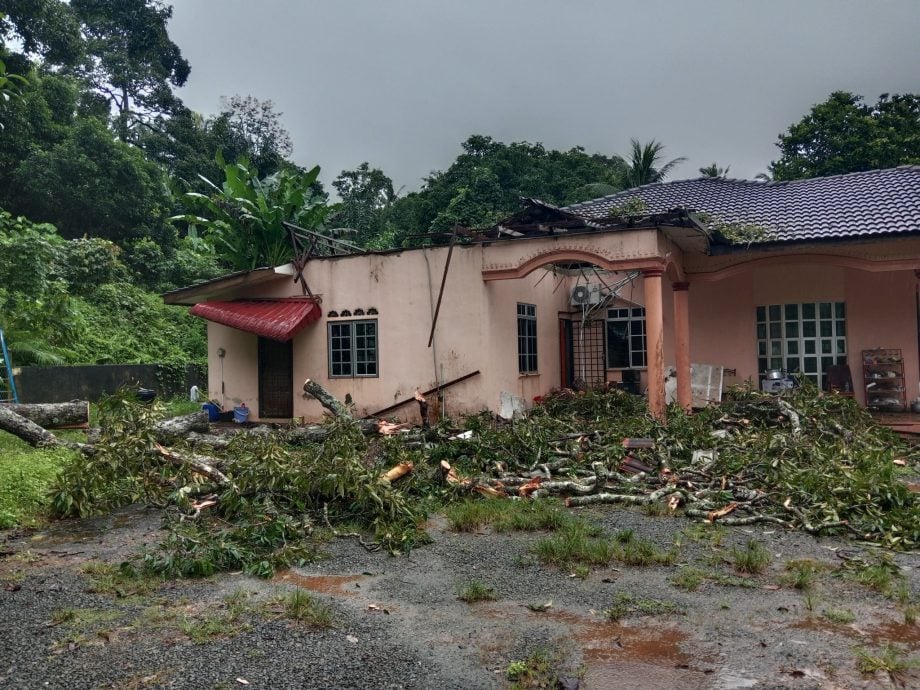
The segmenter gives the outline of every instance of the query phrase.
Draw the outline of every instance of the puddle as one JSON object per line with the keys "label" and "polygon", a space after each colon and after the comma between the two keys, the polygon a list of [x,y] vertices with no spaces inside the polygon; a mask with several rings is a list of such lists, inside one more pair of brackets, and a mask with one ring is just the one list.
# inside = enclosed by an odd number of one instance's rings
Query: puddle
{"label": "puddle", "polygon": [[852,625],[838,624],[819,618],[809,618],[790,624],[792,628],[867,639],[873,646],[883,646],[889,642],[908,646],[912,650],[920,648],[920,626],[907,624],[895,621],[890,621],[879,624],[862,627],[857,627]]}
{"label": "puddle", "polygon": [[912,651],[920,647],[920,626],[891,621],[875,626],[866,627],[865,634],[871,638],[873,644],[881,646],[888,642],[907,645]]}
{"label": "puddle", "polygon": [[357,583],[367,578],[360,575],[347,576],[335,575],[302,575],[293,571],[287,571],[275,577],[275,581],[291,584],[315,592],[337,596],[356,596],[358,587]]}
{"label": "puddle", "polygon": [[584,688],[615,688],[619,689],[676,687],[688,689],[709,687],[709,680],[704,672],[689,668],[695,658],[681,650],[680,646],[688,636],[678,628],[651,624],[640,627],[634,627],[560,611],[549,611],[540,615],[560,621],[572,628],[574,639],[581,649],[585,667]]}

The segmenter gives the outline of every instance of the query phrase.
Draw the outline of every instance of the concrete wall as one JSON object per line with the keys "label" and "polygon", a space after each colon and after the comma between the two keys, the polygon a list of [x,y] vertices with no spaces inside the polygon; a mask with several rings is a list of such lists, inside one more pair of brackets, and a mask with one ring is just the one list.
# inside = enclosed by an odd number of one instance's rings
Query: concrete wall
{"label": "concrete wall", "polygon": [[186,396],[191,386],[196,384],[204,390],[204,382],[197,367],[189,366],[182,381],[169,382],[159,374],[158,364],[142,365],[33,366],[17,368],[15,378],[20,401],[24,403],[47,403],[66,402],[76,399],[97,401],[104,396],[115,392],[123,386],[138,386],[155,390],[160,397]]}
{"label": "concrete wall", "polygon": [[[434,388],[438,380],[448,381],[478,370],[482,374],[443,391],[448,414],[497,408],[500,393],[506,390],[529,400],[559,385],[558,311],[567,309],[568,294],[564,286],[554,292],[558,283],[540,269],[521,281],[482,282],[482,246],[454,248],[432,348],[426,345],[448,250],[442,247],[394,254],[344,257],[309,262],[306,273],[311,290],[322,298],[323,318],[301,331],[294,339],[294,415],[318,420],[324,412],[317,401],[303,398],[299,390],[304,378],[315,379],[341,400],[350,394],[360,414],[367,414],[412,396],[415,390]],[[228,409],[245,402],[255,420],[258,406],[257,336],[210,322],[208,329],[209,367],[208,395]],[[378,323],[379,377],[330,378],[328,368],[327,324],[348,319],[328,317],[330,311],[377,309],[376,319]],[[516,305],[519,301],[537,305],[539,373],[525,376],[518,375]],[[301,294],[299,285],[284,278],[251,289],[235,297],[275,297]],[[413,419],[418,415],[415,403],[400,408],[393,414]],[[217,354],[219,347],[226,351],[222,361]]]}

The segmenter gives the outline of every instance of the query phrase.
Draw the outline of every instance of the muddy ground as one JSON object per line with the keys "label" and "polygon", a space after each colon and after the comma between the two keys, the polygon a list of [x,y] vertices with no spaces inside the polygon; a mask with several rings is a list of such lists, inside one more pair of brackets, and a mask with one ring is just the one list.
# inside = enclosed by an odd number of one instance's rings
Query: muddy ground
{"label": "muddy ground", "polygon": [[[324,546],[326,559],[266,581],[229,573],[203,580],[165,582],[146,592],[105,581],[100,563],[117,563],[162,536],[158,512],[136,508],[95,520],[58,523],[45,530],[0,533],[0,688],[509,688],[508,668],[514,662],[541,657],[540,679],[550,687],[615,688],[818,688],[920,687],[920,671],[865,674],[856,668],[859,648],[876,655],[889,643],[897,660],[920,658],[920,627],[904,623],[903,596],[885,596],[834,572],[847,558],[875,559],[875,550],[850,541],[768,529],[700,529],[682,517],[654,517],[635,510],[612,507],[579,512],[611,532],[626,528],[664,548],[680,549],[673,565],[605,567],[577,574],[538,564],[530,548],[547,534],[452,533],[442,517],[428,523],[433,542],[402,557],[367,552],[353,539],[336,539]],[[331,606],[333,626],[320,629],[284,618],[276,599],[299,587]],[[764,543],[773,558],[765,573],[737,578],[730,551],[754,538]],[[806,557],[827,565],[809,591],[798,590],[784,578],[786,561]],[[920,595],[920,554],[895,554],[894,559],[912,596]],[[468,603],[458,600],[458,590],[474,580],[494,590],[497,600]],[[670,581],[692,567],[705,577],[696,592],[680,588]],[[628,596],[627,614],[617,622],[608,621],[605,611]],[[657,600],[659,611],[645,615],[646,600]],[[840,620],[840,612],[852,612],[854,621]]]}

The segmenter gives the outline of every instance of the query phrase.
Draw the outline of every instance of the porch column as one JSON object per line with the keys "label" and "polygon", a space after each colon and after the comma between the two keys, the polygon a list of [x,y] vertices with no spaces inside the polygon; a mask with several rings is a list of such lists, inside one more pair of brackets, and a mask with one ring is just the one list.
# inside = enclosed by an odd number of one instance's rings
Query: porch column
{"label": "porch column", "polygon": [[689,341],[690,341],[688,293],[689,282],[673,282],[672,286],[673,292],[674,316],[675,354],[677,374],[677,399],[679,404],[685,411],[690,412],[692,408],[692,397],[690,375],[691,366]]}
{"label": "porch column", "polygon": [[646,316],[648,400],[651,415],[664,422],[666,414],[666,408],[664,386],[663,328],[662,276],[664,268],[643,269],[643,279]]}

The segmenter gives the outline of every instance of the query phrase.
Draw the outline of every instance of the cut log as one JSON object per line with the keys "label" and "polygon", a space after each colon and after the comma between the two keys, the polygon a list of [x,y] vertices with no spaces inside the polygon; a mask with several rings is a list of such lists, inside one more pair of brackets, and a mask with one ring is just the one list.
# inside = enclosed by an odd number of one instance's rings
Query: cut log
{"label": "cut log", "polygon": [[161,443],[167,443],[172,440],[183,438],[192,432],[209,432],[209,414],[203,410],[191,414],[183,415],[162,420],[156,423],[153,428],[156,439]]}
{"label": "cut log", "polygon": [[322,406],[335,416],[348,420],[352,420],[352,416],[344,404],[339,401],[320,385],[311,379],[306,379],[303,385],[303,391],[318,400]]}
{"label": "cut log", "polygon": [[85,427],[89,420],[89,405],[87,401],[75,400],[70,402],[60,403],[41,403],[31,404],[1,403],[0,407],[11,411],[25,418],[46,429],[73,427]]}
{"label": "cut log", "polygon": [[33,447],[49,447],[60,446],[90,454],[94,451],[93,447],[85,444],[64,441],[32,421],[14,412],[3,405],[0,409],[0,430],[13,434]]}
{"label": "cut log", "polygon": [[412,462],[405,461],[398,464],[382,475],[381,480],[391,483],[412,472],[414,468],[414,466]]}

